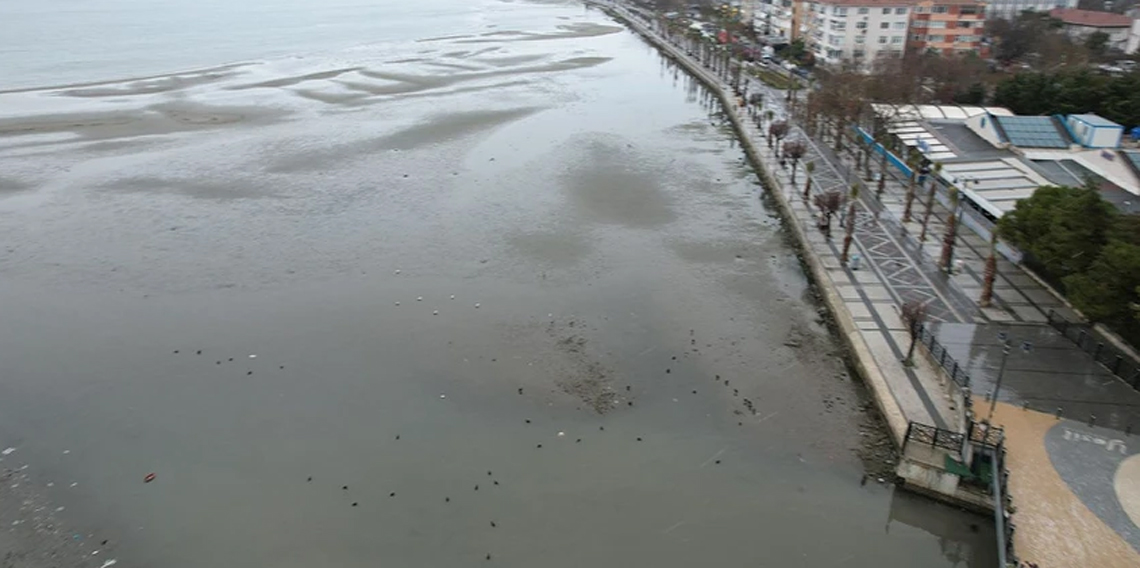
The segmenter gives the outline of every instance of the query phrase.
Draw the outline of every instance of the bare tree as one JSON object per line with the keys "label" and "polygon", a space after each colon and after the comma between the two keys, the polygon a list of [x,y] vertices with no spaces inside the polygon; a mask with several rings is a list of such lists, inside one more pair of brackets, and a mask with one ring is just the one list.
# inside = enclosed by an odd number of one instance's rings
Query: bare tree
{"label": "bare tree", "polygon": [[902,320],[907,327],[911,340],[907,353],[903,363],[908,366],[913,365],[913,355],[922,326],[928,318],[927,301],[920,302],[912,300],[908,300],[901,306],[900,315]]}
{"label": "bare tree", "polygon": [[805,188],[804,190],[803,197],[804,201],[810,209],[811,201],[810,195],[813,181],[813,175],[815,168],[815,161],[810,161],[805,164],[806,176]]}
{"label": "bare tree", "polygon": [[841,209],[843,202],[843,196],[840,192],[832,190],[814,196],[814,203],[819,210],[822,216],[820,227],[824,233],[826,238],[830,240],[831,236],[831,220],[834,214]]}
{"label": "bare tree", "polygon": [[939,266],[948,273],[952,273],[952,258],[954,245],[956,238],[958,219],[959,192],[956,187],[950,186],[948,190],[948,195],[950,203],[950,211],[946,221],[943,237],[943,244],[939,262]]}
{"label": "bare tree", "polygon": [[787,134],[789,130],[789,126],[786,121],[778,121],[770,124],[768,130],[768,144],[769,148],[772,148],[774,142],[776,144],[777,154],[777,158],[779,155],[779,143]]}
{"label": "bare tree", "polygon": [[841,259],[841,264],[846,265],[849,258],[849,250],[853,240],[854,231],[856,226],[856,207],[861,186],[857,183],[851,186],[848,202],[849,204],[845,222],[845,233],[842,250]]}
{"label": "bare tree", "polygon": [[795,187],[796,179],[796,168],[799,161],[806,153],[807,147],[804,141],[800,140],[788,140],[783,143],[783,156],[791,161],[791,182]]}

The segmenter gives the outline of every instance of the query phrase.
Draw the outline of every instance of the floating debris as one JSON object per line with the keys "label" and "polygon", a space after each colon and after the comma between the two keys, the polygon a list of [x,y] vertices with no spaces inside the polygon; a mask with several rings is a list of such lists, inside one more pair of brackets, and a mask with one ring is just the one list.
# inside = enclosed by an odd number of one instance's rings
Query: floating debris
{"label": "floating debris", "polygon": [[1,451],[0,450],[0,455],[2,455],[6,456],[11,454],[16,451],[16,447],[9,447]]}
{"label": "floating debris", "polygon": [[152,472],[153,473],[148,473],[144,478],[144,483],[149,483],[155,480],[156,478],[156,474]]}

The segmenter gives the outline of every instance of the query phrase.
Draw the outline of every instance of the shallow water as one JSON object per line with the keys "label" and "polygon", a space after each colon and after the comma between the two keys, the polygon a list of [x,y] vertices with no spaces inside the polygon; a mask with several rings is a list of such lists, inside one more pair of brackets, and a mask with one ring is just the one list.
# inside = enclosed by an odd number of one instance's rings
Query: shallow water
{"label": "shallow water", "polygon": [[[994,554],[988,522],[860,480],[864,469],[855,451],[873,432],[828,332],[819,325],[798,263],[705,93],[605,16],[574,4],[439,0],[420,3],[269,2],[289,8],[253,22],[246,7],[229,9],[224,34],[207,4],[173,2],[145,13],[129,0],[100,0],[67,17],[24,55],[1,59],[0,134],[0,447],[16,447],[0,466],[23,466],[75,532],[111,541],[98,559],[170,567],[221,565],[443,566],[486,562],[516,566],[742,565],[991,566]],[[123,17],[152,31],[138,39],[113,26],[100,44],[67,31]],[[50,15],[20,2],[0,8],[0,33],[30,26]],[[53,40],[87,55],[82,67],[45,50]],[[1,33],[0,53],[14,54],[24,41]],[[173,28],[199,49],[173,48]]]}

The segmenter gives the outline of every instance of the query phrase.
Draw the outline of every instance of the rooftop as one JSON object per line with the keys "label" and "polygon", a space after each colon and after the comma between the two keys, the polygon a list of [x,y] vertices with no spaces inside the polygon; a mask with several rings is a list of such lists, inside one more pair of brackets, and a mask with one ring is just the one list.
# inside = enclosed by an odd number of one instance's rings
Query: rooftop
{"label": "rooftop", "polygon": [[1005,140],[1015,146],[1026,148],[1050,148],[1067,149],[1073,142],[1052,116],[993,116],[993,120]]}
{"label": "rooftop", "polygon": [[1069,115],[1091,126],[1098,127],[1120,127],[1120,125],[1096,114],[1089,113],[1085,114],[1081,114]]}
{"label": "rooftop", "polygon": [[1064,24],[1094,27],[1131,27],[1132,19],[1127,16],[1120,14],[1087,10],[1063,8],[1055,8],[1049,12],[1050,17],[1061,20]]}
{"label": "rooftop", "polygon": [[858,7],[907,7],[915,4],[915,0],[815,0],[816,3],[828,5]]}

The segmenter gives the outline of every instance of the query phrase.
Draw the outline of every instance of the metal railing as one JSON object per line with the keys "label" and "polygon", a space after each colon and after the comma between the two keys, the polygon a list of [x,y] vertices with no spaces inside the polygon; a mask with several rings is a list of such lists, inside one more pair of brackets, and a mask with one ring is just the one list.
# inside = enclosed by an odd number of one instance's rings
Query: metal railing
{"label": "metal railing", "polygon": [[1137,390],[1140,390],[1140,363],[1133,356],[1118,349],[1104,339],[1098,331],[1088,324],[1070,322],[1060,315],[1051,310],[1047,314],[1048,323],[1056,330],[1082,350],[1091,355],[1096,362]]}
{"label": "metal railing", "polygon": [[952,452],[960,458],[966,434],[915,422],[909,422],[905,438],[905,445],[909,446],[912,441],[918,443],[946,450]]}

